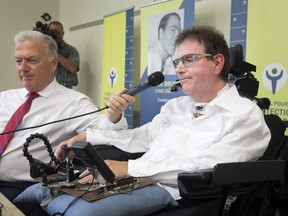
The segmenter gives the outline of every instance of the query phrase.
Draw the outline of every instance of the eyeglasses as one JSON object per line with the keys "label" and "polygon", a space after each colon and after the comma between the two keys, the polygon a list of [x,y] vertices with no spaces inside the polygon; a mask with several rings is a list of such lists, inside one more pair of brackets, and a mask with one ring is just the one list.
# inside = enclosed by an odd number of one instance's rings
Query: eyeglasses
{"label": "eyeglasses", "polygon": [[207,57],[211,57],[214,55],[210,54],[205,54],[195,53],[191,53],[193,54],[189,54],[182,57],[178,59],[175,59],[173,62],[174,67],[177,68],[177,67],[180,62],[181,61],[185,67],[191,67],[194,63],[196,59],[196,58]]}

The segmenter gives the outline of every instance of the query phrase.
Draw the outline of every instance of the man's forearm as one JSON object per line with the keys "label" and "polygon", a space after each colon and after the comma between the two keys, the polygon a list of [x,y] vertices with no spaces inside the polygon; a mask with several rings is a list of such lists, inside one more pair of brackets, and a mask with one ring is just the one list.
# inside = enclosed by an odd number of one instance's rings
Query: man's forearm
{"label": "man's forearm", "polygon": [[59,62],[65,69],[71,73],[73,73],[73,74],[77,72],[79,69],[76,63],[70,60],[59,54],[58,56]]}

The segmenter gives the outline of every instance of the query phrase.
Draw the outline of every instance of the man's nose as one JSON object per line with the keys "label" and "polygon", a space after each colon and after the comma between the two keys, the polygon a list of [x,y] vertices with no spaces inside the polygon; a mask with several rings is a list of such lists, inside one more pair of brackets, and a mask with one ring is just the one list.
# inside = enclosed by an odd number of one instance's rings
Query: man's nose
{"label": "man's nose", "polygon": [[177,74],[182,73],[184,73],[186,71],[186,67],[183,65],[182,61],[180,61],[175,69],[175,71]]}
{"label": "man's nose", "polygon": [[28,62],[27,61],[23,59],[20,63],[19,61],[17,65],[18,69],[20,69],[21,70],[29,68],[28,67]]}

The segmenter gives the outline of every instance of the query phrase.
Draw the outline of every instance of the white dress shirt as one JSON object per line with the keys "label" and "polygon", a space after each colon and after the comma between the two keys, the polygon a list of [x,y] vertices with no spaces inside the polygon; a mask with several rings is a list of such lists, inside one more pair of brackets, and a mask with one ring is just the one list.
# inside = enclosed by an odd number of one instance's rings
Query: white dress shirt
{"label": "white dress shirt", "polygon": [[190,96],[184,96],[170,100],[162,108],[160,114],[156,115],[152,121],[138,128],[131,130],[115,131],[87,130],[87,140],[93,144],[99,144],[108,143],[129,152],[140,152],[147,151],[141,158],[134,160],[129,160],[128,165],[128,174],[135,177],[150,177],[159,181],[163,187],[167,189],[175,199],[180,199],[177,183],[177,174],[184,171],[195,171],[201,169],[212,168],[218,163],[249,161],[258,159],[264,152],[270,140],[270,132],[264,120],[262,112],[258,106],[251,101],[239,95],[235,86],[229,86],[228,83],[218,96],[205,106],[205,113],[196,119],[193,114],[195,103]]}
{"label": "white dress shirt", "polygon": [[[95,113],[63,122],[53,124],[38,128],[20,131],[15,133],[0,159],[0,180],[5,181],[32,181],[30,174],[30,169],[28,160],[23,155],[22,149],[27,137],[36,133],[42,134],[47,137],[54,149],[61,141],[65,140],[85,131],[88,127],[100,129],[120,129],[127,128],[127,123],[124,117],[116,124],[111,123],[105,115],[99,113]],[[77,91],[65,87],[59,84],[54,80],[50,85],[38,93],[40,96],[33,100],[30,110],[24,117],[17,129],[40,125],[53,121],[71,117],[98,110],[98,109],[88,97]],[[0,132],[2,132],[8,121],[15,111],[26,99],[27,91],[24,87],[20,89],[9,90],[0,93]],[[46,163],[50,161],[47,149],[42,140],[38,139],[34,139],[30,144],[27,151],[34,157]]]}

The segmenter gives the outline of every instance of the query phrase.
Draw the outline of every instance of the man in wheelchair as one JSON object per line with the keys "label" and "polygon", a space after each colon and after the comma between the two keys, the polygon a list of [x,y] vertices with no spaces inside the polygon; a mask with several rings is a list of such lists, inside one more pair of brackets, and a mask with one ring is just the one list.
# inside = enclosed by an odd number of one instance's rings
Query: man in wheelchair
{"label": "man in wheelchair", "polygon": [[[14,200],[15,204],[24,203],[39,203],[49,215],[66,213],[64,215],[113,215],[117,216],[136,215],[147,215],[169,206],[177,206],[181,201],[177,181],[178,173],[212,168],[219,163],[254,161],[262,156],[268,145],[271,136],[270,131],[265,122],[262,111],[257,105],[249,99],[240,96],[235,85],[228,82],[229,66],[229,49],[222,33],[209,26],[200,26],[184,30],[179,34],[176,43],[176,58],[173,62],[182,90],[188,95],[172,99],[165,104],[158,115],[154,117],[152,121],[138,128],[118,131],[96,130],[88,129],[85,134],[81,134],[62,143],[71,146],[77,141],[87,141],[94,145],[103,144],[113,145],[122,150],[133,153],[140,152],[145,152],[142,157],[126,161],[106,160],[106,162],[115,175],[116,180],[125,176],[146,177],[156,180],[156,184],[144,187],[125,194],[119,194],[96,201],[90,202],[81,199],[71,205],[74,199],[72,195],[64,194],[58,195],[46,202],[50,195],[49,190],[45,189],[39,189],[39,183],[27,189]],[[88,173],[84,173],[81,180],[83,184],[91,182],[94,178]],[[56,151],[56,155],[60,156],[61,146]]]}

